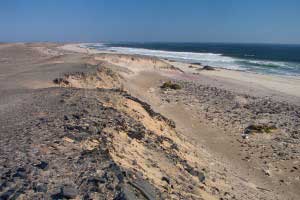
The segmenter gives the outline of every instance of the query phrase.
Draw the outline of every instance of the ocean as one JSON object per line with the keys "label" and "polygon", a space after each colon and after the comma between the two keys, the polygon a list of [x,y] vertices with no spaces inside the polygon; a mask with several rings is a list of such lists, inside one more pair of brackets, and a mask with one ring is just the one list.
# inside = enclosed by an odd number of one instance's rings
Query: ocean
{"label": "ocean", "polygon": [[173,60],[190,63],[200,63],[204,65],[209,65],[215,67],[237,70],[247,71],[266,74],[270,74],[292,76],[300,76],[300,45],[267,44],[245,44],[213,43],[93,43],[91,44],[86,44],[85,47],[96,49],[113,51],[121,53],[147,55],[152,56],[156,56]]}

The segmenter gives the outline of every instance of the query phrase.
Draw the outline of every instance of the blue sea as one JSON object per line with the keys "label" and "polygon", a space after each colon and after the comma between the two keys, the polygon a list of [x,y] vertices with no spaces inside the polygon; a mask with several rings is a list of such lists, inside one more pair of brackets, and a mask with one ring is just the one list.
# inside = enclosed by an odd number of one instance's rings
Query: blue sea
{"label": "blue sea", "polygon": [[91,44],[86,44],[86,47],[102,50],[107,50],[121,53],[147,55],[152,56],[156,56],[173,60],[190,63],[201,63],[204,65],[209,65],[215,67],[238,70],[249,71],[258,73],[295,76],[300,76],[300,45],[268,44],[240,44],[218,43],[95,43]]}

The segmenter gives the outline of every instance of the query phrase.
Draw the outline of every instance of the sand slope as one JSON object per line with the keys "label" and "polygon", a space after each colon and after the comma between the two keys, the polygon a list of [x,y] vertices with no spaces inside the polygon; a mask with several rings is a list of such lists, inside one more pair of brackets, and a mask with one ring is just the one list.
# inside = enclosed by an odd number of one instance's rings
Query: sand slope
{"label": "sand slope", "polygon": [[[33,44],[0,44],[0,128],[0,199],[63,199],[243,199],[299,199],[299,129],[300,123],[298,93],[291,85],[298,83],[296,79],[288,80],[221,70],[217,71],[200,71],[183,63],[172,62],[151,57],[119,54],[86,50],[75,44],[62,45],[49,43]],[[250,124],[263,124],[274,127],[270,132],[253,132],[245,137],[244,130]],[[181,86],[180,90],[161,89],[162,82],[171,81]],[[278,81],[283,84],[277,87]]]}

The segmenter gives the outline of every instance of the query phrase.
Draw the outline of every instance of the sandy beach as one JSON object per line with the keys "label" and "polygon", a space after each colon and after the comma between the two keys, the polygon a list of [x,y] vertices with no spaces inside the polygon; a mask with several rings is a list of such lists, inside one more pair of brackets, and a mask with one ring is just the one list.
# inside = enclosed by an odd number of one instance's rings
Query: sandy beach
{"label": "sandy beach", "polygon": [[[300,78],[295,76],[286,76],[270,75],[258,74],[253,72],[249,72],[217,68],[217,70],[212,72],[204,70],[200,72],[201,65],[186,63],[178,62],[167,59],[163,60],[181,70],[190,74],[198,74],[203,76],[217,79],[219,81],[228,82],[228,84],[232,83],[232,85],[238,85],[238,87],[234,88],[236,90],[240,87],[244,88],[249,90],[246,92],[251,92],[251,88],[256,91],[251,94],[254,95],[263,95],[256,90],[261,90],[266,93],[265,96],[276,95],[281,95],[278,93],[284,94],[284,96],[297,97],[300,97]],[[60,47],[60,48],[69,51],[91,54],[104,53],[116,54],[118,53],[106,51],[102,51],[95,49],[86,48],[81,44],[68,44]],[[298,99],[296,98],[295,100],[296,104]],[[282,97],[288,99],[290,98]]]}
{"label": "sandy beach", "polygon": [[84,48],[81,44],[28,43],[8,44],[0,44],[0,120],[1,146],[0,153],[0,199],[29,197],[33,199],[37,198],[106,199],[268,199],[300,199],[300,78],[258,74],[247,72],[216,68],[212,70],[203,70],[201,65],[174,61],[155,57],[121,54]]}

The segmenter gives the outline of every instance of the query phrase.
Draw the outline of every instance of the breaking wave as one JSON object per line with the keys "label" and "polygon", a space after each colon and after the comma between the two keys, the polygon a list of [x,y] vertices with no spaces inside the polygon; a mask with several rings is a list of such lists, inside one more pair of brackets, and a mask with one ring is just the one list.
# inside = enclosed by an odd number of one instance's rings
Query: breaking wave
{"label": "breaking wave", "polygon": [[154,56],[167,59],[189,63],[200,63],[203,65],[209,65],[215,67],[237,70],[249,71],[261,73],[269,73],[281,75],[287,75],[300,76],[300,63],[292,62],[285,62],[265,60],[257,60],[253,59],[252,54],[249,59],[241,58],[236,58],[215,53],[184,52],[157,50],[141,48],[123,47],[112,46],[101,43],[94,43],[92,44],[85,44],[84,47],[91,48],[100,50],[113,51],[118,53],[131,54],[136,54],[141,55]]}

